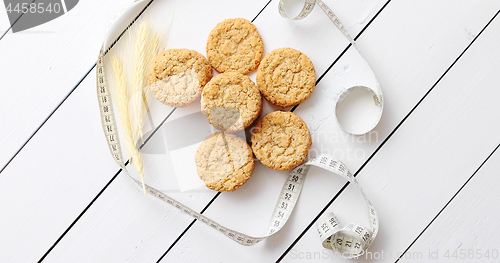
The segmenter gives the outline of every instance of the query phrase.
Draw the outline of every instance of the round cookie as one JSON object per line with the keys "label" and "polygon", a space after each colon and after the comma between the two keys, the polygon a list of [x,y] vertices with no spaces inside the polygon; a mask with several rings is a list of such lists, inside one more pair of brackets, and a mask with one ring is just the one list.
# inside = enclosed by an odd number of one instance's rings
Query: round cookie
{"label": "round cookie", "polygon": [[260,115],[262,108],[262,97],[257,87],[249,77],[238,72],[233,71],[222,73],[212,78],[205,86],[202,93],[201,102],[201,110],[204,114],[209,122],[216,128],[220,130],[231,131],[237,131],[249,127]]}
{"label": "round cookie", "polygon": [[251,136],[252,148],[255,155],[266,167],[276,170],[284,171],[292,169],[302,163],[308,155],[312,142],[310,133],[304,121],[294,113],[290,112],[275,111],[266,115],[258,122],[253,131]]}
{"label": "round cookie", "polygon": [[212,77],[212,70],[210,65],[203,55],[193,50],[183,49],[168,49],[158,55],[152,64],[150,70],[148,82],[156,99],[165,104],[174,107],[184,107],[193,103],[199,99],[202,89],[205,85]]}
{"label": "round cookie", "polygon": [[248,181],[254,169],[254,162],[252,152],[245,140],[233,134],[217,132],[213,134],[205,139],[199,147],[195,155],[195,161],[198,175],[205,183],[208,188],[218,191],[235,191]]}
{"label": "round cookie", "polygon": [[257,75],[257,84],[259,89],[266,99],[272,103],[279,106],[285,107],[297,105],[307,99],[312,93],[315,87],[316,75],[313,63],[308,57],[299,51],[289,48],[280,48],[274,50],[265,56],[258,68]]}
{"label": "round cookie", "polygon": [[241,18],[234,18],[232,19],[226,19],[218,24],[210,33],[208,38],[206,52],[207,50],[207,57],[210,63],[218,72],[235,71],[245,74],[256,69],[261,61],[262,55],[264,50],[262,38],[258,32],[256,27],[248,20]]}

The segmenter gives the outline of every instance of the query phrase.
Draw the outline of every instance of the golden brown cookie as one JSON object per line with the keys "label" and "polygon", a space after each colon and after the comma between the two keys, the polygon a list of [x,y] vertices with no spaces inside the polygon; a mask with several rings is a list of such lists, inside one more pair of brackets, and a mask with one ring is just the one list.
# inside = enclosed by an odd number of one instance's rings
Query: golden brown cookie
{"label": "golden brown cookie", "polygon": [[216,128],[220,130],[233,131],[241,130],[250,126],[260,115],[262,108],[262,100],[261,95],[255,84],[249,77],[238,72],[233,71],[222,73],[212,78],[203,89],[201,101],[201,110],[207,118],[210,123]]}
{"label": "golden brown cookie", "polygon": [[259,89],[266,99],[272,103],[279,106],[285,107],[297,105],[307,99],[313,93],[315,86],[316,76],[314,66],[310,59],[305,55],[299,51],[289,48],[280,48],[274,50],[265,56],[259,66],[257,73],[257,84]]}
{"label": "golden brown cookie", "polygon": [[256,125],[251,136],[252,148],[255,155],[266,167],[277,170],[284,171],[292,169],[302,163],[308,155],[312,142],[310,133],[304,121],[294,113],[290,112],[275,111],[264,116]]}
{"label": "golden brown cookie", "polygon": [[207,57],[210,63],[218,72],[235,71],[245,74],[256,69],[260,63],[264,51],[262,38],[258,32],[256,27],[248,20],[241,18],[235,18],[231,19],[227,19],[221,22],[210,32],[207,43]]}
{"label": "golden brown cookie", "polygon": [[205,182],[207,187],[213,190],[220,191],[235,191],[248,181],[254,169],[254,162],[251,149],[243,139],[233,134],[218,132],[206,138],[199,147],[195,156],[195,161],[199,177]]}
{"label": "golden brown cookie", "polygon": [[203,55],[193,50],[183,49],[168,49],[158,55],[152,65],[150,70],[148,82],[156,99],[165,104],[174,107],[184,107],[193,103],[199,99],[202,89],[205,85],[212,77],[212,70],[210,65]]}

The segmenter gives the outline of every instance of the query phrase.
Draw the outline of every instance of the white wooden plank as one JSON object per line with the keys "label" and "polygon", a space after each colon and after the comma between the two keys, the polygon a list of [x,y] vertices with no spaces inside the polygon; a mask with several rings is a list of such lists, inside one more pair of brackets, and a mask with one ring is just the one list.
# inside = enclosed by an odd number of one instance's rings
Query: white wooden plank
{"label": "white wooden plank", "polygon": [[39,26],[16,33],[8,32],[0,42],[0,54],[2,54],[2,63],[0,63],[0,77],[3,87],[0,91],[0,121],[5,128],[0,131],[0,142],[2,149],[0,156],[0,167],[4,167],[7,163],[49,115],[89,70],[95,62],[108,25],[117,12],[133,1],[95,1],[80,1],[76,7],[58,18]]}
{"label": "white wooden plank", "polygon": [[[22,262],[39,260],[119,169],[110,156],[100,126],[95,87],[95,71],[91,71],[88,76],[62,106],[48,121],[4,171],[0,177],[1,199],[0,206],[10,213],[0,218],[0,224],[11,227],[1,230],[2,234],[0,256],[1,261]],[[69,246],[50,254],[46,261],[57,261],[62,258],[70,257],[69,261],[125,261],[142,253],[142,257],[151,260],[157,260],[163,252],[166,244],[170,244],[192,220],[166,204],[161,204],[149,196],[145,196],[129,179],[121,175],[103,195],[102,199],[107,201],[91,207],[97,211],[82,219],[83,225],[93,228],[93,232],[86,229],[72,229],[69,233],[74,235],[69,244],[71,250],[65,250]],[[196,43],[187,41],[182,45],[182,38],[171,38],[171,42],[185,47],[199,49],[203,54],[206,38],[209,31],[222,17],[239,16],[252,19],[268,1],[263,0],[258,3],[254,1],[233,5],[230,1],[220,2],[227,8],[220,8],[204,1],[198,1],[199,9],[195,9],[181,1],[158,1],[152,5],[169,4],[161,10],[176,10],[176,18],[172,32],[185,30],[198,36]],[[199,211],[205,204],[198,201],[208,198],[193,198],[194,194],[184,194],[178,198]],[[150,254],[134,248],[144,246],[149,248],[157,245],[155,238],[147,238],[153,233],[161,242],[156,254]],[[213,23],[202,26],[186,22],[203,15]],[[179,219],[170,220],[176,213]],[[157,236],[156,231],[168,234]],[[192,15],[188,16],[188,9],[192,10]],[[147,222],[149,217],[156,222]],[[208,192],[211,197],[216,193]],[[108,254],[110,250],[117,253]],[[139,224],[146,228],[138,228]],[[132,225],[134,231],[129,230]]]}
{"label": "white wooden plank", "polygon": [[497,219],[500,214],[500,208],[496,203],[500,181],[496,178],[500,167],[500,152],[497,150],[473,177],[466,186],[453,200],[415,243],[405,254],[399,262],[419,262],[418,257],[427,261],[452,262],[496,262],[500,257],[498,245],[500,241],[498,235],[500,231]]}
{"label": "white wooden plank", "polygon": [[[385,111],[382,121],[372,134],[354,137],[347,135],[338,128],[332,115],[333,99],[328,88],[343,76],[343,72],[350,60],[342,58],[324,78],[313,95],[296,110],[314,132],[313,137],[313,154],[327,151],[343,160],[355,172],[428,90],[433,84],[472,40],[464,28],[471,29],[476,35],[498,9],[499,5],[493,1],[478,3],[474,1],[463,1],[459,7],[454,1],[406,1],[404,2],[391,2],[359,39],[359,45],[375,69],[384,90],[386,100]],[[282,231],[262,244],[252,247],[242,247],[208,229],[201,224],[195,224],[165,258],[164,262],[175,262],[203,260],[210,261],[233,261],[244,258],[260,261],[276,260],[318,213],[343,184],[332,184],[338,179],[328,179],[331,175],[318,171],[311,175],[306,184],[301,198],[291,219]],[[266,184],[272,181],[276,197],[284,177],[276,179],[279,173],[267,172],[265,176],[270,177],[256,188],[247,189],[255,195],[242,191],[229,195],[221,195],[206,212],[216,220],[236,225],[238,230],[246,231],[250,234],[262,233],[270,215],[270,204],[262,202],[260,194],[271,198],[272,192],[266,192]],[[226,253],[229,248],[238,253]],[[325,185],[333,185],[329,190]],[[255,175],[259,174],[257,169]]]}
{"label": "white wooden plank", "polygon": [[[407,120],[358,175],[358,180],[377,209],[381,224],[379,235],[370,249],[371,254],[366,254],[362,259],[372,259],[376,262],[394,262],[399,254],[405,250],[483,162],[500,142],[500,136],[497,131],[500,127],[500,121],[496,117],[500,107],[496,100],[500,93],[498,89],[493,88],[500,80],[496,70],[500,65],[500,53],[493,44],[500,40],[500,19],[497,17]],[[287,255],[284,261],[291,262],[308,256],[326,262],[337,256],[321,247],[316,231],[313,226],[300,240]],[[357,218],[367,218],[363,202],[357,190],[349,188],[326,210],[336,212],[346,218],[343,223],[348,223]],[[495,241],[494,236],[484,236],[486,242]],[[487,172],[484,176],[492,177],[495,173]],[[472,203],[472,207],[480,204]],[[417,248],[414,252],[422,251]],[[442,229],[446,234],[447,229]],[[474,188],[468,191],[478,190]]]}
{"label": "white wooden plank", "polygon": [[[113,195],[108,193],[116,190],[107,190],[47,257],[46,261],[72,261],[102,260],[106,259],[106,251],[121,251],[119,256],[115,255],[115,260],[146,261],[157,260],[184,229],[191,220],[186,215],[184,220],[178,220],[169,216],[165,219],[161,214],[155,216],[145,213],[138,213],[137,217],[131,218],[126,217],[129,210],[142,210],[144,206],[143,201],[138,199],[128,200],[118,202],[117,208],[109,208],[118,200]],[[325,49],[319,50],[307,44],[309,40],[295,41],[295,48],[306,52],[317,65],[318,75],[323,72],[347,44],[340,33],[329,35],[322,38],[322,31],[307,35],[324,43]],[[291,27],[286,20],[280,18],[276,11],[277,3],[276,1],[266,8],[255,22],[264,38],[267,53],[273,49],[288,44],[279,37],[273,36],[279,33],[285,35],[289,33],[280,33],[281,29],[275,25]],[[212,13],[213,22],[200,29],[198,25],[183,24],[176,33],[176,22],[174,21],[169,47],[183,47],[182,42],[176,43],[182,38],[175,38],[184,31],[198,30],[199,34],[194,33],[189,36],[202,36],[186,42],[188,46],[204,52],[205,38],[213,26],[224,18],[238,16],[236,9],[227,11],[217,16]],[[307,28],[315,23],[322,24],[331,29],[336,30],[325,15],[319,12],[313,21],[302,20],[300,26],[306,27],[298,32],[308,32]],[[189,197],[200,204],[205,204],[211,199],[211,195]],[[129,233],[129,229],[142,229],[144,221],[150,227],[141,234]],[[326,44],[330,42],[344,41],[345,46],[336,46],[333,51]],[[368,13],[375,13],[361,8],[358,14],[361,18]],[[114,222],[120,222],[118,226],[112,229],[104,227],[108,224],[114,224]],[[248,184],[238,192],[250,194]],[[266,176],[267,179],[280,181],[285,178]],[[176,10],[175,19],[185,17],[180,15],[183,11]],[[263,181],[256,177],[253,182],[260,186]],[[116,189],[122,186],[120,182],[118,187],[114,185],[109,189]],[[268,200],[268,196],[262,195],[263,201]],[[266,24],[271,24],[277,27],[267,27]],[[266,184],[273,188],[276,184]],[[379,2],[378,7],[382,6],[383,2]],[[176,114],[185,109],[183,109],[175,112]],[[324,58],[326,52],[328,57]],[[191,19],[189,16],[184,19]]]}

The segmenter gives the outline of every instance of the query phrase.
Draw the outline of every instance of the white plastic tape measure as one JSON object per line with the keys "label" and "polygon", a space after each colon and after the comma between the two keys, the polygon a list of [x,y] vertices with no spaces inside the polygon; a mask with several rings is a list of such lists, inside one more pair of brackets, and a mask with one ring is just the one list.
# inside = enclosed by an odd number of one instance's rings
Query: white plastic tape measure
{"label": "white plastic tape measure", "polygon": [[[371,227],[369,228],[353,223],[341,228],[338,220],[332,212],[324,213],[316,223],[323,247],[334,250],[340,256],[346,258],[353,258],[363,255],[375,238],[379,228],[379,223],[376,211],[353,175],[342,162],[328,155],[323,154],[295,168],[289,175],[282,189],[272,215],[266,235],[259,237],[253,237],[223,226],[179,202],[153,187],[146,185],[146,189],[148,193],[182,211],[213,228],[220,233],[241,244],[247,246],[254,245],[279,231],[287,222],[297,202],[310,166],[315,166],[329,171],[342,177],[359,188],[367,204]],[[104,59],[107,46],[103,46],[99,54],[96,68],[97,76],[97,92],[102,125],[111,154],[117,163],[123,170],[141,189],[143,184],[128,173],[122,154],[112,102],[111,95],[105,74]],[[314,0],[306,0],[306,4],[299,17],[304,17],[309,14],[315,2]],[[344,27],[330,9],[328,15],[340,29]],[[283,0],[280,3],[280,13],[285,12],[282,8]],[[381,93],[377,93],[377,98],[382,102]],[[323,9],[328,7],[318,0]],[[137,1],[133,3],[139,3],[145,1]],[[134,5],[137,7],[142,5]]]}

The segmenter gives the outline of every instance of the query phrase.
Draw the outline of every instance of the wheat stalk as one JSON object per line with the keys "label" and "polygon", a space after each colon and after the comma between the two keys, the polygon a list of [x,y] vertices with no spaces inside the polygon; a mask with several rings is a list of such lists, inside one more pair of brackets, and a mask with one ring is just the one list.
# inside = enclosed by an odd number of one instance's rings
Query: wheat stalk
{"label": "wheat stalk", "polygon": [[[144,192],[147,193],[145,185],[143,167],[143,161],[142,156],[136,145],[143,135],[142,130],[146,120],[146,114],[148,110],[148,105],[151,92],[147,83],[147,76],[150,66],[160,50],[160,37],[156,34],[152,34],[149,23],[146,21],[132,27],[129,32],[128,46],[127,51],[132,49],[131,63],[131,67],[127,67],[127,74],[125,74],[122,64],[118,57],[113,53],[110,58],[113,69],[113,75],[112,96],[117,105],[122,125],[126,146],[136,169],[140,175]],[[127,82],[125,76],[131,76],[133,81]]]}
{"label": "wheat stalk", "polygon": [[[145,123],[147,110],[148,100],[150,92],[147,83],[147,76],[150,65],[158,53],[159,45],[159,39],[157,35],[152,35],[148,22],[143,22],[130,31],[132,32],[130,42],[134,44],[133,68],[132,77],[133,75],[132,88],[132,95],[129,102],[132,104],[132,111],[130,117],[132,125],[131,130],[135,142],[139,141],[143,136],[142,130]],[[144,191],[145,189],[144,176],[142,172],[142,160],[137,168],[140,173]]]}
{"label": "wheat stalk", "polygon": [[132,106],[134,110],[133,115],[133,126],[134,136],[137,140],[142,137],[142,129],[144,125],[148,102],[149,92],[147,84],[147,74],[151,63],[158,53],[158,38],[152,35],[148,22],[143,22],[137,26],[136,30],[133,30],[132,38],[135,38],[130,42],[134,43],[134,53],[133,70],[132,74],[133,78],[132,87],[133,94],[132,99]]}
{"label": "wheat stalk", "polygon": [[[136,139],[135,141],[132,125],[130,120],[129,109],[129,93],[127,87],[124,73],[122,65],[116,54],[113,53],[111,56],[111,62],[113,70],[114,82],[112,95],[117,105],[121,121],[125,139],[126,146],[128,150],[136,168],[141,175],[141,178],[143,178],[143,163],[142,156],[135,146]],[[143,180],[143,189],[145,193],[147,193],[145,187]]]}

